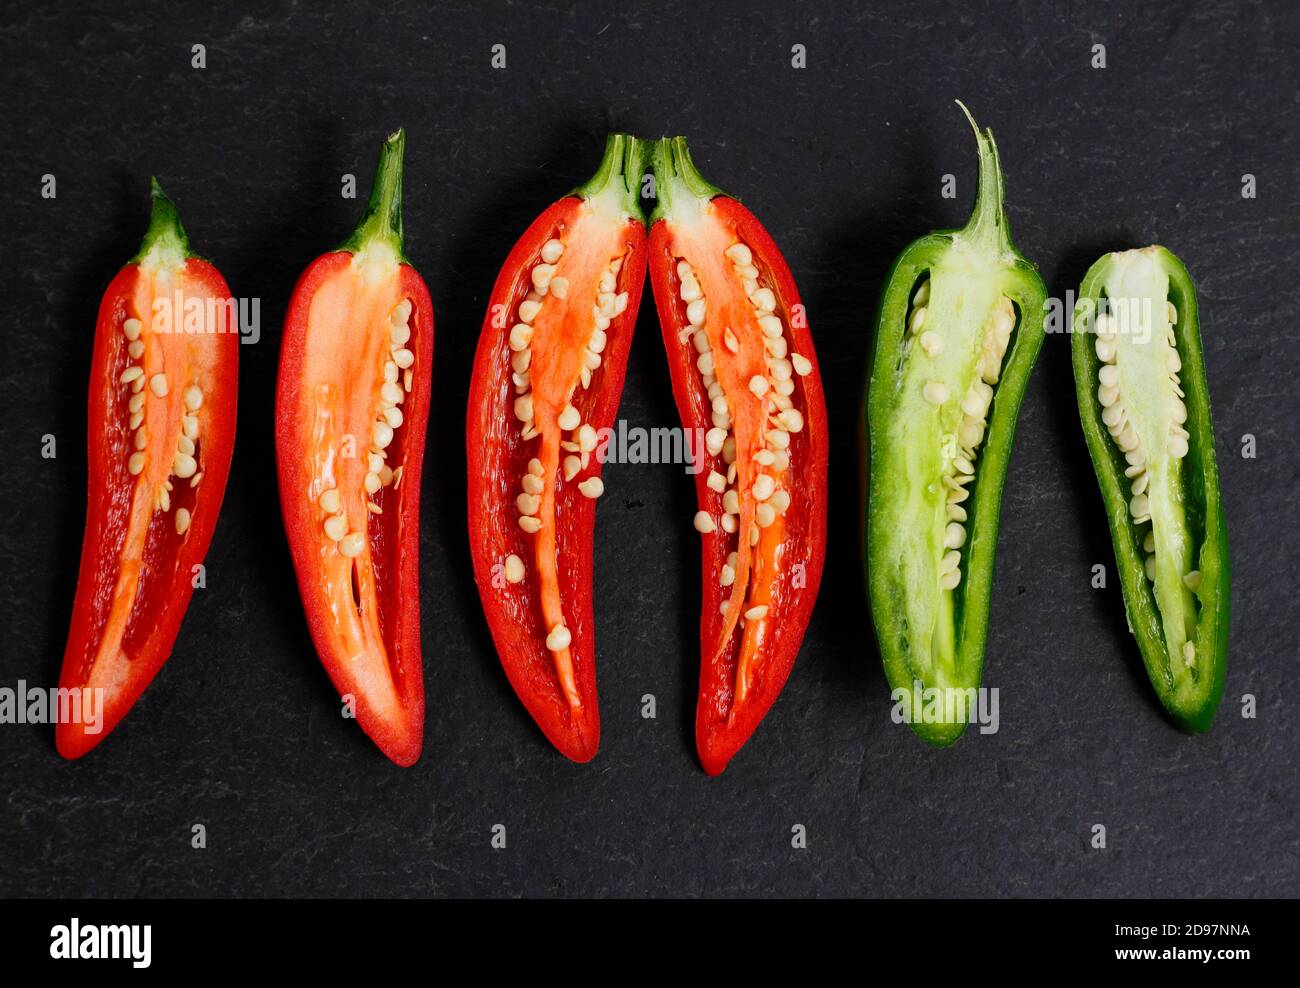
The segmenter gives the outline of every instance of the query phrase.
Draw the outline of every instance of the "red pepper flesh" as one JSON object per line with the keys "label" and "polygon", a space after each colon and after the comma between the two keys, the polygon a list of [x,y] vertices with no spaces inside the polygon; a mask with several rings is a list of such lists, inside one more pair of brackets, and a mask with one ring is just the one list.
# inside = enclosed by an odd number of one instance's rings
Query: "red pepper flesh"
{"label": "red pepper flesh", "polygon": [[678,409],[684,426],[704,431],[706,460],[696,479],[704,590],[701,621],[701,671],[696,723],[697,749],[705,772],[716,776],[749,738],[778,696],[791,670],[814,605],[824,563],[826,538],[828,433],[825,400],[806,315],[788,265],[768,233],[748,209],[707,183],[693,166],[683,138],[660,141],[653,158],[658,204],[651,222],[649,267]]}
{"label": "red pepper flesh", "polygon": [[419,618],[419,504],[426,423],[429,409],[434,325],[431,299],[425,283],[402,255],[401,188],[404,135],[400,130],[385,141],[367,213],[347,243],[313,261],[296,284],[286,316],[276,396],[277,463],[282,513],[310,632],[320,659],[351,714],[391,761],[409,767],[421,754],[423,735],[424,697]]}
{"label": "red pepper flesh", "polygon": [[[196,583],[196,569],[206,555],[223,498],[234,442],[239,336],[228,287],[216,267],[192,255],[177,212],[154,181],[151,222],[139,254],[116,275],[103,296],[97,320],[89,393],[88,438],[88,507],[77,591],[59,688],[77,692],[84,702],[60,716],[56,729],[56,749],[66,758],[81,757],[112,731],[169,658]],[[102,707],[83,691],[102,689]]]}
{"label": "red pepper flesh", "polygon": [[477,350],[469,400],[467,440],[469,533],[476,580],[494,642],[511,685],[549,740],[569,759],[582,763],[594,757],[600,740],[592,608],[592,546],[596,499],[603,489],[595,447],[601,431],[613,426],[645,274],[645,229],[638,201],[642,164],[641,143],[626,135],[611,135],[600,170],[590,182],[545,210],[517,242],[494,285]]}

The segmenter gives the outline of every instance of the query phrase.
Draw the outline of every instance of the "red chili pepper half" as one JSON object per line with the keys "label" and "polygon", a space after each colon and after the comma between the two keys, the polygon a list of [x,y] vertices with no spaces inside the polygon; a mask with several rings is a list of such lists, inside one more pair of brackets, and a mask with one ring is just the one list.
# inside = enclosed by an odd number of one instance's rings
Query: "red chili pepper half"
{"label": "red chili pepper half", "polygon": [[176,209],[153,181],[151,221],[140,251],[112,280],[99,307],[89,390],[87,522],[72,622],[59,687],[71,691],[102,690],[102,707],[82,705],[59,717],[55,745],[62,756],[75,759],[90,750],[119,723],[169,657],[194,588],[194,567],[205,558],[221,505],[234,447],[239,336],[230,291],[216,267],[192,255]]}
{"label": "red chili pepper half", "polygon": [[277,456],[282,512],[309,628],[325,670],[364,730],[393,762],[406,767],[417,761],[422,747],[424,698],[419,621],[418,555],[420,483],[430,391],[434,327],[432,305],[425,282],[403,257],[401,190],[404,135],[399,129],[383,146],[367,212],[347,243],[313,261],[297,282],[286,316],[276,399]]}
{"label": "red chili pepper half", "polygon": [[602,492],[601,463],[595,454],[602,430],[613,426],[645,274],[645,227],[639,205],[643,145],[628,135],[611,135],[600,168],[592,180],[545,210],[516,243],[494,286],[477,351],[468,408],[468,516],[475,576],[495,645],[512,686],[548,738],[566,757],[581,763],[593,758],[600,742],[592,606],[592,545],[596,499]]}
{"label": "red chili pepper half", "polygon": [[696,723],[697,746],[703,768],[712,776],[721,772],[766,715],[790,673],[814,604],[825,559],[828,433],[824,395],[803,305],[785,260],[763,226],[745,207],[705,181],[692,163],[683,138],[660,140],[652,157],[658,203],[651,220],[649,267],[679,412],[684,426],[703,432],[705,461],[696,476],[698,506],[694,525],[703,537],[702,663]]}

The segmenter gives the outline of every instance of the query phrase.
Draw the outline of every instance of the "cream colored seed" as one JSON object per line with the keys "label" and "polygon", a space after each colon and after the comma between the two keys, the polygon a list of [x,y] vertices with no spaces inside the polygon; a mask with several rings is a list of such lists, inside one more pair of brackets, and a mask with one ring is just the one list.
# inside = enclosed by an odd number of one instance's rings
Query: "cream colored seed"
{"label": "cream colored seed", "polygon": [[514,403],[513,408],[515,416],[522,422],[530,422],[533,418],[533,405],[531,395],[525,394],[517,399]]}
{"label": "cream colored seed", "polygon": [[940,569],[941,573],[946,573],[955,571],[959,568],[961,559],[961,553],[956,549],[951,549],[945,553],[940,562]]}
{"label": "cream colored seed", "polygon": [[383,417],[385,422],[390,428],[395,430],[403,424],[404,420],[404,416],[400,408],[394,406],[386,408],[383,412]]}
{"label": "cream colored seed", "polygon": [[783,398],[787,398],[794,393],[794,382],[790,379],[783,379],[775,381],[774,388],[776,394]]}
{"label": "cream colored seed", "polygon": [[1117,387],[1119,383],[1119,370],[1117,366],[1112,364],[1106,364],[1099,369],[1098,376],[1101,385],[1107,387]]}
{"label": "cream colored seed", "polygon": [[413,372],[409,369],[403,373],[403,385],[404,389],[407,393],[411,392],[413,385]]}
{"label": "cream colored seed", "polygon": [[703,352],[698,355],[696,362],[697,369],[702,376],[711,377],[714,373],[714,360],[711,352]]}
{"label": "cream colored seed", "polygon": [[732,565],[724,565],[720,571],[719,583],[723,587],[731,586],[734,582],[735,578],[735,571]]}
{"label": "cream colored seed", "polygon": [[555,273],[554,265],[547,263],[540,263],[533,268],[530,276],[532,284],[537,292],[543,296],[547,293],[551,280]]}
{"label": "cream colored seed", "polygon": [[412,366],[415,358],[413,352],[405,348],[401,348],[394,351],[392,355],[394,361],[400,369],[405,369]]}
{"label": "cream colored seed", "polygon": [[144,418],[144,411],[140,411],[132,414],[129,420],[129,429],[133,431],[137,429],[142,425]]}
{"label": "cream colored seed", "polygon": [[384,457],[379,452],[372,451],[367,454],[367,465],[369,471],[379,473],[382,469],[384,465]]}
{"label": "cream colored seed", "polygon": [[144,345],[142,341],[137,340],[129,343],[127,349],[129,357],[133,359],[138,359],[143,356],[144,350]]}
{"label": "cream colored seed", "polygon": [[192,415],[186,415],[182,417],[182,426],[183,434],[191,440],[197,439],[199,431],[199,421],[197,417]]}
{"label": "cream colored seed", "polygon": [[1186,456],[1189,450],[1189,446],[1186,438],[1179,434],[1172,434],[1169,439],[1168,448],[1169,454],[1176,459],[1180,459]]}
{"label": "cream colored seed", "polygon": [[378,473],[372,472],[368,472],[363,479],[363,486],[368,494],[375,494],[382,486],[382,480]]}
{"label": "cream colored seed", "polygon": [[728,534],[735,534],[738,527],[737,516],[730,514],[722,514],[720,521],[720,525],[724,532]]}
{"label": "cream colored seed", "polygon": [[732,354],[738,354],[740,349],[739,341],[735,333],[729,326],[724,329],[724,345]]}
{"label": "cream colored seed", "polygon": [[956,522],[949,522],[945,529],[944,547],[948,549],[960,549],[964,544],[966,540],[966,535],[965,528],[960,524]]}
{"label": "cream colored seed", "polygon": [[581,459],[575,455],[569,455],[564,458],[563,465],[564,479],[570,482],[582,468]]}
{"label": "cream colored seed", "polygon": [[705,439],[706,449],[710,455],[716,455],[723,450],[727,438],[727,431],[721,428],[715,427],[708,430],[705,435]]}
{"label": "cream colored seed", "polygon": [[561,623],[552,627],[547,637],[546,642],[547,648],[552,651],[561,651],[570,647],[572,639],[570,631]]}
{"label": "cream colored seed", "polygon": [[168,393],[168,381],[165,373],[157,373],[152,376],[149,381],[149,387],[154,394],[159,397],[165,397]]}
{"label": "cream colored seed", "polygon": [[540,459],[535,457],[530,459],[527,465],[527,469],[529,473],[540,477],[545,475],[545,469]]}
{"label": "cream colored seed", "polygon": [[549,286],[549,294],[560,300],[566,299],[569,286],[568,280],[560,275],[551,279]]}
{"label": "cream colored seed", "polygon": [[146,385],[146,381],[145,376],[141,375],[130,382],[130,386],[133,393],[139,393],[143,391]]}
{"label": "cream colored seed", "polygon": [[764,337],[764,344],[767,351],[775,358],[785,358],[788,352],[788,345],[784,336],[772,338]]}
{"label": "cream colored seed", "polygon": [[1132,515],[1136,518],[1148,517],[1150,514],[1150,506],[1148,497],[1143,494],[1137,494],[1131,498],[1129,506]]}
{"label": "cream colored seed", "polygon": [[706,301],[702,298],[698,298],[688,304],[686,311],[686,315],[688,323],[694,326],[700,326],[705,323],[706,315]]}
{"label": "cream colored seed", "polygon": [[751,492],[756,501],[765,501],[775,492],[775,483],[773,478],[767,474],[759,474],[754,483]]}
{"label": "cream colored seed", "polygon": [[804,426],[804,419],[802,413],[796,409],[791,408],[784,411],[778,416],[779,424],[789,433],[797,433],[801,432]]}
{"label": "cream colored seed", "polygon": [[581,423],[581,417],[579,412],[573,405],[569,404],[563,410],[558,417],[557,422],[559,428],[565,431],[571,431],[577,428]]}
{"label": "cream colored seed", "polygon": [[365,545],[365,538],[362,532],[353,531],[344,536],[339,542],[339,551],[344,557],[352,558],[360,555],[364,549]]}
{"label": "cream colored seed", "polygon": [[599,498],[604,493],[604,488],[603,481],[598,477],[589,477],[577,485],[579,492],[588,498],[593,499]]}
{"label": "cream colored seed", "polygon": [[724,475],[715,470],[711,470],[707,479],[706,484],[708,487],[718,493],[722,493],[726,488],[726,481]]}
{"label": "cream colored seed", "polygon": [[694,526],[697,531],[703,534],[713,533],[716,529],[716,525],[711,515],[707,511],[699,510],[694,517]]}
{"label": "cream colored seed", "polygon": [[144,453],[132,453],[128,461],[128,470],[131,475],[137,475],[141,473],[145,464],[145,460]]}
{"label": "cream colored seed", "polygon": [[726,257],[738,265],[748,265],[752,263],[752,252],[749,247],[742,243],[738,242],[728,247],[724,253]]}
{"label": "cream colored seed", "polygon": [[413,309],[410,299],[402,298],[390,312],[390,323],[395,326],[405,324],[408,322]]}
{"label": "cream colored seed", "polygon": [[368,500],[366,503],[367,510],[371,513],[378,515],[382,514],[383,512],[382,508],[377,504]]}
{"label": "cream colored seed", "polygon": [[519,318],[522,323],[529,324],[533,322],[541,308],[540,301],[532,299],[526,299],[518,306],[518,314]]}
{"label": "cream colored seed", "polygon": [[1105,339],[1098,337],[1095,342],[1095,351],[1099,359],[1105,362],[1109,362],[1115,359],[1117,350],[1115,341]]}
{"label": "cream colored seed", "polygon": [[129,341],[135,341],[140,337],[142,329],[142,324],[141,320],[134,318],[129,318],[124,321],[122,328],[125,336]]}
{"label": "cream colored seed", "polygon": [[541,250],[541,258],[547,264],[553,264],[558,261],[564,252],[565,246],[560,240],[552,238],[545,243]]}
{"label": "cream colored seed", "polygon": [[190,526],[191,520],[191,514],[186,508],[178,508],[174,517],[175,530],[178,535],[182,535],[187,531]]}
{"label": "cream colored seed", "polygon": [[942,382],[931,380],[926,382],[923,388],[923,396],[927,402],[937,405],[942,404],[948,400],[949,396],[948,388]]}
{"label": "cream colored seed", "polygon": [[504,568],[504,572],[507,582],[514,584],[522,582],[525,576],[525,568],[522,560],[517,554],[511,554],[506,557]]}
{"label": "cream colored seed", "polygon": [[766,528],[774,523],[777,516],[776,510],[770,503],[764,502],[757,505],[755,512],[755,522],[759,528]]}
{"label": "cream colored seed", "polygon": [[1149,581],[1154,582],[1157,577],[1157,570],[1156,557],[1153,555],[1148,555],[1144,564],[1145,575]]}
{"label": "cream colored seed", "polygon": [[330,489],[323,492],[320,496],[318,503],[322,510],[329,514],[336,514],[340,506],[340,496],[337,489]]}
{"label": "cream colored seed", "polygon": [[522,478],[522,488],[525,493],[532,495],[541,495],[544,489],[544,482],[540,476],[529,473]]}
{"label": "cream colored seed", "polygon": [[578,439],[579,447],[582,452],[591,452],[595,450],[599,441],[598,434],[594,428],[589,423],[584,423],[578,430]]}
{"label": "cream colored seed", "polygon": [[188,437],[182,434],[178,439],[177,446],[178,450],[188,455],[194,455],[196,448],[194,442]]}
{"label": "cream colored seed", "polygon": [[921,348],[926,354],[932,358],[936,358],[942,354],[944,347],[942,338],[936,332],[927,330],[920,335],[919,344]]}
{"label": "cream colored seed", "polygon": [[340,541],[348,533],[348,525],[346,515],[341,513],[331,515],[325,522],[323,526],[325,534],[332,540],[336,542]]}
{"label": "cream colored seed", "polygon": [[392,442],[394,435],[392,427],[385,422],[376,421],[374,425],[372,436],[372,442],[375,447],[381,450],[386,449]]}
{"label": "cream colored seed", "polygon": [[133,365],[128,368],[120,375],[119,382],[123,384],[131,384],[137,379],[143,377],[144,373],[141,367]]}
{"label": "cream colored seed", "polygon": [[750,300],[758,311],[763,312],[769,312],[775,310],[775,298],[773,292],[767,288],[761,288],[750,295]]}
{"label": "cream colored seed", "polygon": [[390,325],[390,341],[393,346],[403,346],[410,340],[411,334],[409,325],[405,323]]}
{"label": "cream colored seed", "polygon": [[532,516],[537,514],[540,507],[540,498],[536,495],[525,492],[519,494],[516,498],[515,504],[518,510],[521,515]]}
{"label": "cream colored seed", "polygon": [[132,413],[136,413],[142,411],[145,403],[146,397],[143,393],[138,394],[134,394],[129,398],[128,405],[128,410]]}
{"label": "cream colored seed", "polygon": [[729,489],[724,494],[722,503],[724,512],[728,515],[738,515],[740,511],[739,498],[738,492],[734,489]]}
{"label": "cream colored seed", "polygon": [[522,351],[529,346],[534,328],[526,323],[521,322],[514,325],[509,333],[508,346],[513,351]]}
{"label": "cream colored seed", "polygon": [[781,338],[783,333],[783,327],[779,318],[774,315],[767,315],[759,318],[758,322],[761,331],[765,338],[770,339]]}
{"label": "cream colored seed", "polygon": [[395,477],[402,468],[400,465],[396,472],[385,464],[378,472],[381,485],[385,487],[392,483]]}
{"label": "cream colored seed", "polygon": [[386,402],[393,405],[401,403],[404,399],[405,395],[400,386],[393,382],[385,381],[381,387],[381,399]]}
{"label": "cream colored seed", "polygon": [[1199,570],[1192,570],[1183,576],[1183,582],[1188,589],[1194,593],[1199,590],[1201,583],[1201,575]]}
{"label": "cream colored seed", "polygon": [[773,360],[770,365],[773,377],[778,383],[782,381],[787,381],[791,378],[793,371],[792,365],[789,361],[782,358]]}
{"label": "cream colored seed", "polygon": [[193,476],[197,470],[197,464],[195,460],[192,456],[179,452],[177,452],[173,460],[172,473],[178,477],[183,479]]}
{"label": "cream colored seed", "polygon": [[927,309],[923,306],[914,309],[908,323],[908,330],[913,335],[919,334],[922,330],[925,324],[927,315]]}
{"label": "cream colored seed", "polygon": [[748,385],[751,392],[758,397],[763,397],[769,389],[769,383],[766,378],[760,375],[754,375],[750,380]]}
{"label": "cream colored seed", "polygon": [[953,590],[959,585],[961,578],[960,570],[953,570],[948,572],[943,573],[940,579],[940,588],[946,590]]}
{"label": "cream colored seed", "polygon": [[756,605],[745,611],[744,615],[747,620],[758,620],[767,616],[768,610],[768,605]]}
{"label": "cream colored seed", "polygon": [[540,530],[541,524],[541,520],[533,516],[521,516],[519,519],[519,525],[522,530],[530,534],[535,534]]}
{"label": "cream colored seed", "polygon": [[964,474],[973,476],[975,471],[972,462],[967,458],[962,456],[958,456],[953,459],[953,464],[957,471]]}
{"label": "cream colored seed", "polygon": [[788,449],[790,441],[789,433],[780,429],[775,429],[768,432],[766,437],[768,447],[776,451],[780,451]]}
{"label": "cream colored seed", "polygon": [[603,353],[608,341],[607,333],[597,328],[593,333],[588,343],[587,348],[590,352],[597,355]]}

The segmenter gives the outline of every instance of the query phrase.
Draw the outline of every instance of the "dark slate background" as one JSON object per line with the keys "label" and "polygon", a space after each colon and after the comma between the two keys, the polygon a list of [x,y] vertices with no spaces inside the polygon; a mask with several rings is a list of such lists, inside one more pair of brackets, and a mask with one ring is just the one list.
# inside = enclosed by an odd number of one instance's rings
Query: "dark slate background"
{"label": "dark slate background", "polygon": [[[85,393],[98,297],[145,229],[148,175],[155,172],[178,204],[197,250],[218,264],[237,295],[262,298],[263,341],[241,348],[240,421],[234,468],[208,566],[172,659],[115,735],[80,763],[58,758],[49,727],[0,727],[0,892],[12,895],[839,895],[1274,896],[1297,894],[1296,560],[1297,182],[1297,9],[1293,3],[907,4],[871,12],[845,1],[779,13],[768,6],[489,4],[461,2],[324,9],[309,3],[266,3],[245,15],[205,4],[139,3],[109,16],[84,4],[6,3],[0,33],[1,296],[6,305],[0,452],[0,588],[5,600],[0,685],[56,683],[73,595],[84,513]],[[493,652],[469,570],[463,473],[466,388],[488,289],[515,238],[542,208],[591,174],[608,129],[687,134],[704,174],[754,208],[786,253],[809,307],[833,417],[831,545],[822,592],[802,654],[780,701],[723,778],[707,779],[695,761],[692,735],[699,593],[692,485],[679,468],[610,464],[599,514],[595,565],[603,736],[597,760],[576,768],[551,750],[513,695]],[[1102,251],[1161,242],[1182,255],[1197,280],[1235,572],[1231,660],[1221,714],[1209,736],[1186,738],[1162,717],[1126,627],[1103,512],[1077,422],[1066,336],[1049,337],[1029,389],[1005,493],[985,685],[1001,688],[1001,732],[935,751],[895,724],[863,601],[856,549],[855,417],[877,295],[891,259],[914,236],[962,221],[974,195],[975,143],[952,99],[962,98],[1001,141],[1015,240],[1059,296]],[[408,129],[408,252],[429,283],[438,313],[434,405],[425,483],[422,604],[429,713],[424,758],[410,771],[392,767],[339,709],[307,636],[278,517],[271,416],[281,319],[296,275],[351,228],[361,203],[340,199],[340,175],[355,172],[364,196],[382,135],[401,123]],[[675,424],[665,360],[647,294],[620,413],[634,426]],[[1110,590],[1089,587],[1094,563],[1111,566]],[[490,68],[492,44],[507,45],[508,69]],[[58,199],[40,198],[42,174],[57,175]],[[42,434],[57,435],[58,459],[40,458]],[[508,848],[489,848],[492,825],[507,826]],[[957,200],[939,196],[944,173],[957,175]],[[791,68],[791,45],[807,45],[807,69]],[[644,693],[657,696],[658,719],[639,716]],[[190,848],[194,823],[207,826],[207,849]],[[207,68],[190,68],[194,43],[207,45]],[[1089,847],[1094,824],[1107,827],[1106,850]],[[1090,68],[1094,43],[1106,45],[1107,68]],[[794,825],[807,827],[807,850],[790,847]],[[1243,174],[1256,176],[1258,198],[1241,197]],[[1241,717],[1243,694],[1257,697],[1257,718]],[[1241,457],[1243,435],[1257,438],[1257,457]]]}

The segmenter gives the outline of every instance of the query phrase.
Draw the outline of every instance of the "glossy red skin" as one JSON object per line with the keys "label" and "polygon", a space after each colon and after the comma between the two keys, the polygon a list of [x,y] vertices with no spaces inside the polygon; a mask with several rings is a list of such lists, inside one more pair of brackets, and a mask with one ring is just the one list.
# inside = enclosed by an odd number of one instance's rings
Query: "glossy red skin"
{"label": "glossy red skin", "polygon": [[[193,505],[179,484],[172,510],[185,503],[194,518],[184,540],[174,535],[174,515],[159,513],[150,525],[138,599],[122,644],[133,656],[127,680],[105,693],[102,731],[90,735],[80,723],[59,722],[55,729],[56,748],[64,758],[77,759],[101,742],[118,724],[169,658],[194,589],[192,567],[202,562],[210,544],[227,483],[235,432],[239,334],[229,330],[224,307],[217,307],[214,343],[221,355],[215,369],[220,381],[204,398],[217,409],[213,421],[220,424],[202,436],[203,482],[193,492]],[[117,379],[129,363],[120,328],[141,269],[130,263],[115,276],[103,295],[97,319],[88,398],[88,498],[85,533],[71,626],[59,684],[61,689],[80,689],[88,683],[90,652],[101,636],[116,577],[118,553],[124,540],[133,479],[126,468],[133,441],[121,403],[122,387]],[[188,258],[187,275],[215,299],[230,298],[229,288],[218,270],[203,260]]]}
{"label": "glossy red skin", "polygon": [[[730,591],[719,585],[716,575],[725,562],[730,541],[704,536],[702,555],[701,669],[696,722],[697,749],[703,769],[710,775],[719,775],[752,734],[779,695],[795,662],[817,595],[824,564],[826,540],[828,434],[825,401],[817,359],[807,324],[795,328],[788,317],[794,307],[802,304],[788,265],[767,231],[749,210],[733,199],[719,196],[711,202],[738,240],[751,247],[755,263],[774,292],[791,341],[790,350],[806,355],[813,367],[809,375],[794,378],[803,391],[804,431],[791,436],[791,471],[798,479],[798,492],[785,516],[787,528],[785,562],[805,564],[805,587],[794,591],[785,578],[771,611],[774,637],[767,641],[749,697],[731,718],[740,636],[738,629],[717,661],[710,659],[725,625],[719,607]],[[659,220],[651,228],[649,268],[679,414],[685,427],[705,429],[712,427],[710,403],[693,360],[695,350],[683,348],[676,335],[685,322],[674,261],[673,236],[668,220]],[[707,469],[695,474],[698,505],[716,517],[722,513],[722,495],[707,487]]]}
{"label": "glossy red skin", "polygon": [[310,449],[310,437],[302,434],[292,410],[296,407],[311,301],[320,285],[353,258],[351,253],[340,249],[318,257],[298,279],[286,315],[277,389],[277,464],[283,518],[309,630],[322,663],[338,693],[356,697],[356,720],[388,758],[403,768],[416,763],[422,750],[425,705],[420,632],[419,589],[419,511],[422,465],[431,387],[434,323],[431,298],[422,277],[405,262],[398,269],[399,287],[413,301],[411,348],[415,355],[413,388],[404,405],[407,417],[390,450],[404,449],[400,510],[387,510],[379,518],[377,581],[381,621],[389,651],[398,658],[398,688],[407,717],[400,723],[383,720],[350,671],[350,658],[331,634],[327,600],[319,591],[319,545],[326,539],[315,506],[285,495],[293,481],[290,467],[299,451]]}
{"label": "glossy red skin", "polygon": [[[560,485],[556,508],[558,569],[561,586],[573,589],[564,596],[565,615],[572,638],[571,650],[583,717],[571,717],[549,652],[533,566],[528,564],[526,581],[505,591],[494,586],[494,569],[512,552],[527,561],[534,557],[532,538],[518,527],[515,496],[537,440],[524,443],[513,411],[514,393],[510,376],[508,336],[517,308],[530,288],[529,265],[558,228],[571,222],[582,200],[567,196],[545,210],[516,243],[494,284],[477,349],[469,399],[467,436],[469,533],[476,581],[499,657],[512,687],[550,742],[573,762],[588,762],[598,750],[600,727],[596,684],[592,592],[592,555],[596,500],[581,496],[573,482]],[[645,278],[645,229],[633,218],[626,224],[629,252],[618,276],[617,291],[630,293],[626,311],[612,320],[602,364],[589,390],[575,392],[574,401],[584,420],[598,430],[613,426],[621,394],[635,321]],[[601,464],[595,456],[580,477],[600,476]],[[506,312],[502,327],[494,325],[494,313]]]}

